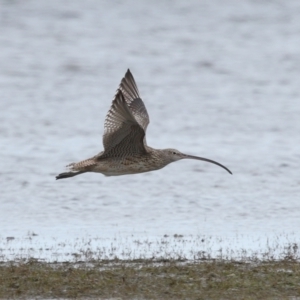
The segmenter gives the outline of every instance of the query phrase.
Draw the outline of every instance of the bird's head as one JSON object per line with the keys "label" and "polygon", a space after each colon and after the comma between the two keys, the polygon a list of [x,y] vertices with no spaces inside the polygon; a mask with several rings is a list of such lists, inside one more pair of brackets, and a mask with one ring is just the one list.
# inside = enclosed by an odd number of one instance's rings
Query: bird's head
{"label": "bird's head", "polygon": [[170,148],[168,149],[164,149],[163,152],[166,159],[169,163],[177,161],[182,159],[185,158],[186,155],[175,149]]}

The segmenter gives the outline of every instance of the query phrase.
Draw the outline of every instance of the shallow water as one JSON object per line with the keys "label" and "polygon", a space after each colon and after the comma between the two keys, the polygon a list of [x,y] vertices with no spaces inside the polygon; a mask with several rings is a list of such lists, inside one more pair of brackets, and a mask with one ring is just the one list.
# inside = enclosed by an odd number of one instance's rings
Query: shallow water
{"label": "shallow water", "polygon": [[[104,1],[68,1],[63,5],[58,1],[1,1],[0,24],[0,97],[0,165],[1,192],[0,207],[0,237],[26,237],[29,231],[38,234],[37,239],[69,239],[85,238],[88,233],[94,237],[159,237],[176,234],[232,237],[242,235],[254,237],[288,235],[298,238],[300,225],[300,181],[299,172],[300,150],[300,89],[299,20],[300,6],[299,1],[215,1],[182,1],[146,3],[131,1],[112,3]],[[100,174],[86,174],[67,180],[55,181],[55,175],[61,172],[66,164],[93,156],[102,150],[103,123],[115,91],[127,68],[130,68],[137,82],[151,119],[147,134],[148,145],[157,148],[176,148],[183,152],[216,160],[231,169],[233,176],[215,165],[197,161],[183,161],[172,164],[159,171],[137,175],[106,178]]]}

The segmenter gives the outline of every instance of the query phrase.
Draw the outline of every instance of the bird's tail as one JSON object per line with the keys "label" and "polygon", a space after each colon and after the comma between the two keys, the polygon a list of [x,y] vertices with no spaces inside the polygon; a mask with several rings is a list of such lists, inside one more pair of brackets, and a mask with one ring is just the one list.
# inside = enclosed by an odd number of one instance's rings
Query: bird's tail
{"label": "bird's tail", "polygon": [[60,174],[56,176],[56,180],[61,179],[72,177],[86,172],[88,171],[71,171],[69,172],[60,173]]}
{"label": "bird's tail", "polygon": [[72,177],[84,173],[91,171],[92,167],[95,165],[95,161],[92,159],[88,159],[77,163],[73,163],[67,166],[68,170],[67,172],[61,173],[60,174],[56,176],[56,180],[61,179]]}

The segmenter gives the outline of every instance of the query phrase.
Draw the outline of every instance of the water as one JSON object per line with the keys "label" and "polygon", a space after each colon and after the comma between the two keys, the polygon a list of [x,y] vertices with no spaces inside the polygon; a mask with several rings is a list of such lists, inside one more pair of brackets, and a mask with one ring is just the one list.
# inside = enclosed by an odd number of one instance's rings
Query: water
{"label": "water", "polygon": [[[298,242],[300,223],[300,185],[299,172],[300,150],[300,75],[299,33],[300,27],[300,5],[298,1],[195,1],[156,1],[149,4],[132,0],[123,2],[85,1],[1,1],[0,22],[0,119],[0,173],[1,187],[0,210],[0,238],[3,242],[7,237],[24,238],[34,231],[36,240],[75,240],[89,236],[106,239],[118,237],[152,238],[175,234],[218,237],[252,236],[247,246],[256,248],[255,238],[290,236]],[[143,174],[108,178],[98,174],[86,174],[66,180],[55,181],[55,175],[61,172],[66,164],[93,156],[102,150],[103,122],[116,89],[128,67],[133,72],[150,117],[147,138],[148,144],[155,148],[176,148],[183,152],[213,159],[225,165],[233,172],[233,176],[215,165],[197,161],[183,161],[172,164],[160,171]],[[18,239],[10,241],[11,248]]]}

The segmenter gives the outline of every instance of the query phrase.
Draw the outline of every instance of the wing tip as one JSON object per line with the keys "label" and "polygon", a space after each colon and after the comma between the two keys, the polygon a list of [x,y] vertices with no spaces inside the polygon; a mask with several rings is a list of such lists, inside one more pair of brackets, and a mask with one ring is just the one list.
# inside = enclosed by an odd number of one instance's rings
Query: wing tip
{"label": "wing tip", "polygon": [[126,100],[127,101],[128,100],[129,102],[133,100],[135,98],[140,98],[139,91],[137,85],[133,76],[129,68],[128,69],[121,81],[119,85],[119,89],[121,89]]}
{"label": "wing tip", "polygon": [[128,68],[123,78],[122,77],[122,81],[123,81],[132,77],[133,77],[133,76],[129,68]]}

